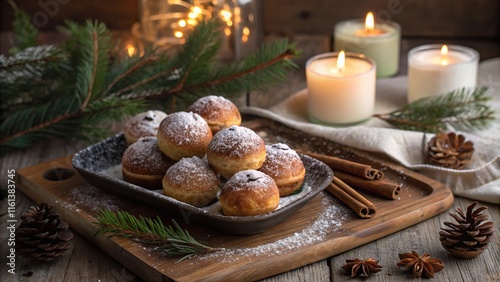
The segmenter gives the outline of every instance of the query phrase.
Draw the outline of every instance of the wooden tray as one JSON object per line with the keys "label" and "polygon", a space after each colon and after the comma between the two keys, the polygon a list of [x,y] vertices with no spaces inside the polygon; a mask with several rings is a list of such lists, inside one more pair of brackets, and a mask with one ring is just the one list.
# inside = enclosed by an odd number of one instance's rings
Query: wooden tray
{"label": "wooden tray", "polygon": [[438,182],[393,163],[383,157],[358,151],[317,137],[313,137],[275,122],[264,120],[252,120],[244,125],[254,129],[268,143],[285,143],[296,149],[333,155],[368,164],[383,170],[387,178],[402,184],[399,200],[388,200],[367,194],[363,194],[378,207],[378,212],[373,219],[360,219],[348,208],[325,191],[322,192],[286,221],[262,233],[242,236],[224,234],[190,222],[188,214],[175,220],[198,240],[207,245],[226,248],[225,251],[195,256],[181,262],[148,249],[144,246],[126,239],[102,236],[93,236],[96,230],[93,217],[100,209],[125,210],[133,214],[148,217],[160,216],[166,224],[170,224],[171,216],[153,209],[113,195],[87,184],[72,168],[70,156],[18,170],[18,189],[38,203],[43,202],[53,205],[72,228],[146,281],[162,281],[166,280],[185,281],[244,281],[261,279],[321,260],[375,240],[425,220],[447,210],[453,204],[453,196],[449,188]]}

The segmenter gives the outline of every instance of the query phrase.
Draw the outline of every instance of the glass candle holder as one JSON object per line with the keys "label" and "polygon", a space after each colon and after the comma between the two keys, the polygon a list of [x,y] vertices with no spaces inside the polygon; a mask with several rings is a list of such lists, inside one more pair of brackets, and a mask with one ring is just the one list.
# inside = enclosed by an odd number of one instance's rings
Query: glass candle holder
{"label": "glass candle holder", "polygon": [[351,53],[345,53],[345,62],[344,66],[339,68],[339,62],[340,52],[334,52],[317,55],[309,59],[306,63],[306,77],[308,93],[308,117],[313,122],[326,125],[341,126],[351,125],[362,122],[370,118],[373,113],[375,102],[376,66],[372,60],[361,54]]}
{"label": "glass candle holder", "polygon": [[457,45],[450,45],[430,44],[417,47],[410,50],[408,54],[408,102],[412,102],[421,98],[443,94],[464,87],[474,87],[477,82],[477,75],[479,59],[479,54],[475,49]]}
{"label": "glass candle holder", "polygon": [[397,74],[399,70],[400,44],[401,38],[401,29],[398,23],[390,21],[382,23],[375,23],[373,31],[366,31],[365,24],[365,20],[361,19],[356,19],[339,22],[335,25],[334,32],[334,50],[337,51],[343,50],[351,52],[363,54],[374,61],[377,67],[377,77],[388,77]]}
{"label": "glass candle holder", "polygon": [[260,0],[139,0],[139,14],[140,22],[133,25],[132,32],[135,36],[147,42],[157,45],[169,47],[178,47],[184,43],[189,30],[195,27],[202,18],[219,17],[223,20],[224,26],[222,36],[223,40],[219,57],[224,60],[239,59],[255,51],[259,46],[262,40],[262,4]]}

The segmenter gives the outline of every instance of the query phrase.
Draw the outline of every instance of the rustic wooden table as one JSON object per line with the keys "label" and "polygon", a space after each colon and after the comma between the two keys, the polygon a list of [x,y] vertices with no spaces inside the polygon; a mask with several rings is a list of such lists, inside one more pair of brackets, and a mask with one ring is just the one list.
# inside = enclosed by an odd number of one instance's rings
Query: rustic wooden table
{"label": "rustic wooden table", "polygon": [[[383,269],[380,273],[370,276],[370,281],[399,281],[411,278],[411,274],[396,266],[399,253],[415,250],[420,253],[427,252],[445,262],[446,268],[435,276],[435,281],[500,281],[500,206],[480,202],[488,208],[487,213],[496,224],[495,236],[488,249],[477,258],[466,260],[457,259],[449,255],[441,246],[439,240],[439,229],[443,226],[443,222],[452,220],[448,214],[444,213],[388,236],[338,255],[300,268],[265,279],[262,281],[342,281],[350,278],[340,267],[344,264],[346,259],[373,257],[379,259]],[[102,251],[77,234],[72,241],[68,254],[50,263],[31,262],[21,257],[16,257],[15,275],[9,274],[5,266],[8,232],[7,201],[0,201],[0,220],[1,264],[0,281],[141,281],[140,278]],[[7,170],[18,169],[75,153],[87,145],[82,143],[70,144],[57,140],[52,140],[47,142],[37,144],[28,149],[13,152],[0,158],[0,182],[3,188],[7,183]],[[263,93],[254,93],[250,98],[250,105],[255,106],[268,107],[299,90],[305,87],[304,72],[300,67],[284,84]],[[303,52],[302,58],[297,63],[302,66],[307,58],[330,48],[329,38],[320,37],[303,37],[299,36],[295,38]],[[34,203],[28,197],[18,191],[15,199],[16,219]],[[405,53],[417,43],[408,40],[402,42],[402,65],[400,74],[405,74]],[[450,212],[459,207],[463,209],[472,202],[468,199],[456,198]],[[354,280],[364,280],[360,278]]]}

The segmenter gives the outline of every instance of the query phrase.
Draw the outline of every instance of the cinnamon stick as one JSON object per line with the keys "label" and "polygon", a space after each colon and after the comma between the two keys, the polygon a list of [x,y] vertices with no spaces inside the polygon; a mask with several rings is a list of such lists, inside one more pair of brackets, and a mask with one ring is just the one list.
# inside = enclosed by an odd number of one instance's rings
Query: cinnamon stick
{"label": "cinnamon stick", "polygon": [[306,154],[323,162],[333,169],[333,170],[345,172],[354,175],[367,179],[371,180],[375,180],[382,179],[384,175],[382,171],[373,168],[369,165],[359,163],[327,155],[304,152],[296,150],[296,151],[301,153]]}
{"label": "cinnamon stick", "polygon": [[333,182],[334,184],[338,186],[347,193],[355,199],[364,205],[368,207],[368,209],[374,209],[375,205],[363,196],[356,191],[343,181],[337,177],[335,176],[334,175]]}
{"label": "cinnamon stick", "polygon": [[398,197],[401,189],[399,185],[395,183],[389,181],[383,180],[369,180],[358,177],[345,173],[337,171],[334,171],[334,175],[339,178],[346,183],[351,186],[389,199],[396,200]]}
{"label": "cinnamon stick", "polygon": [[331,193],[354,211],[362,218],[371,218],[376,214],[375,206],[369,201],[346,184],[339,179],[335,177],[333,181],[326,189]]}

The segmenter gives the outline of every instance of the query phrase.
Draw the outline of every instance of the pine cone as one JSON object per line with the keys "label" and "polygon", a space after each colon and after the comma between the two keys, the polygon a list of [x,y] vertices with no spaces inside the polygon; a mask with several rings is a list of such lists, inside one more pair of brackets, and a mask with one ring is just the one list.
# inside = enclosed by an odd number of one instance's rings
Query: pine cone
{"label": "pine cone", "polygon": [[447,133],[438,133],[428,142],[428,158],[431,164],[456,169],[462,169],[466,164],[470,163],[474,150],[473,143],[469,141],[465,142],[465,136],[452,132]]}
{"label": "pine cone", "polygon": [[474,210],[474,208],[478,202],[474,202],[467,207],[467,212],[465,215],[460,208],[457,208],[458,215],[451,213],[450,214],[458,223],[444,222],[444,225],[450,228],[441,228],[440,235],[440,240],[443,247],[454,256],[462,258],[472,258],[479,255],[487,248],[488,244],[492,239],[494,231],[494,222],[482,222],[488,219],[488,215],[480,213],[488,208],[481,206]]}
{"label": "pine cone", "polygon": [[69,240],[73,238],[72,232],[68,230],[68,225],[53,209],[50,205],[43,203],[38,206],[33,206],[21,216],[22,221],[16,232],[16,250],[18,254],[35,259],[45,261],[50,261],[64,254],[69,247]]}

